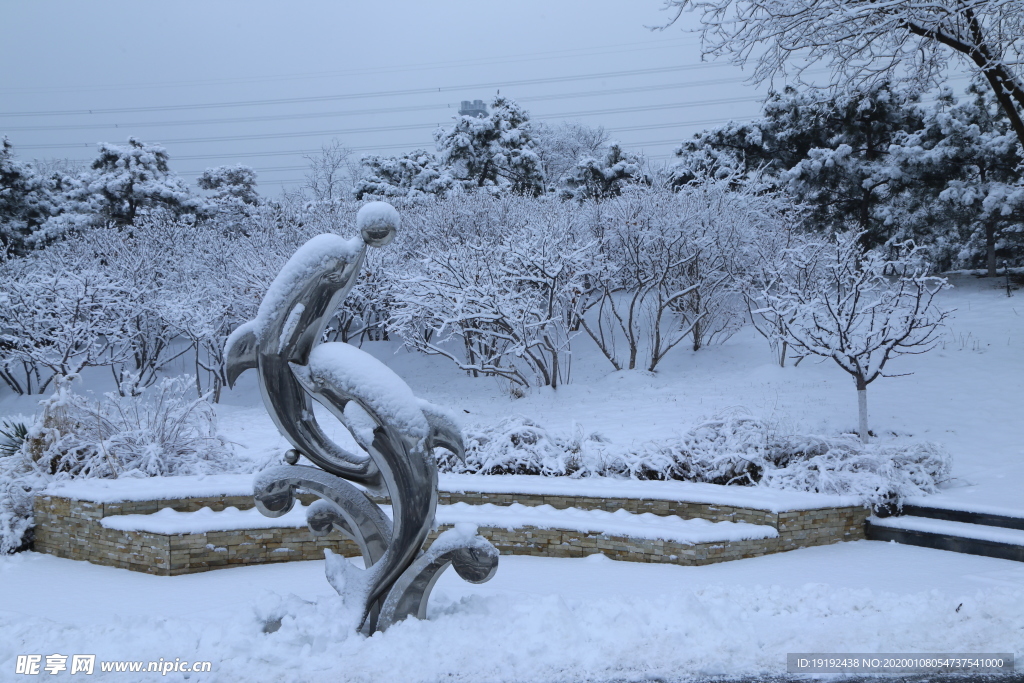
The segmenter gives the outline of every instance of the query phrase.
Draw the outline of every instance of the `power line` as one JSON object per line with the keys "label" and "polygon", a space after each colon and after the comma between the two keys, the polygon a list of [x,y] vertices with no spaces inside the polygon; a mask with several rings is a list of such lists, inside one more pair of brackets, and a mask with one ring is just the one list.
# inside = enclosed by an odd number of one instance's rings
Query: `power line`
{"label": "power line", "polygon": [[[253,169],[260,173],[266,173],[286,171],[309,171],[309,165],[295,165],[293,166],[284,166],[257,168]],[[641,147],[647,145],[677,144],[683,141],[678,138],[670,138],[668,139],[641,141],[630,144],[635,147]],[[179,173],[180,176],[200,176],[204,171]],[[663,156],[665,155],[655,155],[646,158],[654,158]],[[701,122],[694,122],[695,124]]]}
{"label": "power line", "polygon": [[[314,148],[308,149],[218,154],[178,155],[170,157],[175,161],[186,161],[216,159],[239,159],[248,158],[319,154],[323,150]],[[714,118],[691,121],[681,121],[669,123],[619,127],[612,128],[607,131],[613,137],[618,133],[645,130],[657,130],[708,125],[726,122],[726,119]],[[396,144],[355,147],[345,147],[351,152],[390,149],[404,149],[410,151],[423,145],[416,143]],[[202,172],[194,172],[196,176]]]}
{"label": "power line", "polygon": [[261,76],[183,81],[149,82],[133,84],[111,84],[18,88],[0,88],[0,92],[11,93],[38,93],[47,92],[133,90],[153,88],[182,87],[239,83],[259,83],[378,74],[399,72],[404,73],[469,65],[479,66],[517,63],[562,58],[594,56],[671,48],[694,43],[692,39],[677,38],[614,44],[598,47],[580,48],[484,57],[467,60],[456,60],[410,65],[400,65],[331,71]]}
{"label": "power line", "polygon": [[[247,135],[173,139],[161,141],[160,144],[187,144],[309,137],[346,135],[404,130],[418,130],[432,129],[438,127],[430,124],[407,124],[392,126],[381,126],[353,129],[342,129],[286,133],[271,133]],[[534,117],[532,120],[540,120],[563,119],[612,114],[688,108],[698,106],[708,106],[759,101],[764,98],[759,96],[701,100],[661,104],[567,112]],[[97,143],[49,143],[47,144],[22,146],[21,149],[66,149],[80,147],[93,147]]]}
{"label": "power line", "polygon": [[[7,126],[4,131],[85,130],[172,126],[193,125],[209,125],[335,117],[362,115],[373,115],[419,111],[429,111],[451,108],[448,102],[439,104],[325,112],[265,115],[246,117],[218,118],[149,122],[49,125],[21,126]],[[647,92],[743,82],[745,77],[695,81],[629,87],[625,88],[594,90],[572,93],[561,93],[542,95],[522,96],[515,98],[517,102],[532,102]]]}
{"label": "power line", "polygon": [[613,71],[573,76],[562,76],[454,86],[447,86],[333,95],[210,103],[97,109],[59,110],[27,112],[0,112],[0,117],[87,115],[158,111],[179,111],[186,110],[319,102],[359,99],[470,90],[568,82],[675,72],[710,68],[708,64],[692,64],[620,71]]}

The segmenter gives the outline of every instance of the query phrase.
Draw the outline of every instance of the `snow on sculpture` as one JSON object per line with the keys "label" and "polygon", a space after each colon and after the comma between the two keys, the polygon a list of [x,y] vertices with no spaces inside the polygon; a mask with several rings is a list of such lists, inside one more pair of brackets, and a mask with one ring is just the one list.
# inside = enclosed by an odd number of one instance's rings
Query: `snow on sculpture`
{"label": "snow on sculpture", "polygon": [[[463,458],[462,435],[454,419],[443,410],[417,398],[405,382],[388,367],[360,349],[341,342],[321,343],[325,326],[353,286],[369,246],[380,247],[392,241],[399,222],[398,212],[386,202],[373,202],[361,207],[356,222],[363,239],[318,235],[297,250],[271,284],[254,319],[236,329],[226,342],[227,378],[230,386],[246,369],[256,369],[264,402],[277,427],[294,448],[285,455],[290,465],[271,468],[258,475],[254,483],[256,508],[269,517],[283,516],[293,507],[297,489],[312,493],[322,498],[308,508],[307,524],[314,535],[322,536],[335,529],[357,542],[367,568],[360,570],[343,558],[326,550],[327,579],[344,599],[362,607],[361,628],[370,634],[410,615],[424,618],[430,592],[438,576],[451,564],[467,582],[487,582],[497,570],[498,551],[469,524],[443,533],[425,552],[421,549],[433,525],[437,501],[437,473],[432,448],[443,447]],[[314,415],[313,399],[329,410],[349,431],[369,456],[346,451],[327,436]],[[373,429],[360,429],[344,411],[349,401],[361,407],[373,422]],[[359,487],[391,498],[392,520]],[[300,453],[320,468],[296,465]]]}

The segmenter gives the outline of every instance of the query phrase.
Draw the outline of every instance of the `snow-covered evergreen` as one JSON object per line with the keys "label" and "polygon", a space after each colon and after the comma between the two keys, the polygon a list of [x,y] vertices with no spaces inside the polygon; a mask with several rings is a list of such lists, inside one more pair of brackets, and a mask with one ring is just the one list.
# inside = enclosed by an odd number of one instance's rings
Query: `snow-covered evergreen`
{"label": "snow-covered evergreen", "polygon": [[455,182],[467,189],[508,187],[512,192],[535,195],[543,192],[544,180],[540,158],[534,150],[529,114],[514,101],[498,95],[493,101],[487,117],[457,116],[453,128],[438,131],[435,136],[440,164],[451,169]]}

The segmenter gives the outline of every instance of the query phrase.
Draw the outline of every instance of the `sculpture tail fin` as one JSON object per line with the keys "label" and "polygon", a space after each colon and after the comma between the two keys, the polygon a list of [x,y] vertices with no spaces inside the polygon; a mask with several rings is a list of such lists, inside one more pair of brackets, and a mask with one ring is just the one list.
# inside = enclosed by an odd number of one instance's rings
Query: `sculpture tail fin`
{"label": "sculpture tail fin", "polygon": [[251,321],[238,327],[228,338],[225,345],[225,355],[226,377],[229,388],[233,386],[238,376],[248,369],[252,369],[258,367],[256,352],[259,344],[253,329],[253,325]]}

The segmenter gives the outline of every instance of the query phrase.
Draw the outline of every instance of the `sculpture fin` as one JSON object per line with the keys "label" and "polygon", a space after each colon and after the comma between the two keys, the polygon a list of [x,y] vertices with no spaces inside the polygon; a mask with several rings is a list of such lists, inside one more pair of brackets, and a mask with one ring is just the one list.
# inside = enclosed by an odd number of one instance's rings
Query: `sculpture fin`
{"label": "sculpture fin", "polygon": [[253,320],[240,326],[229,336],[225,345],[226,377],[229,388],[233,386],[238,376],[246,370],[258,367],[257,358],[258,341],[253,330]]}
{"label": "sculpture fin", "polygon": [[441,447],[451,451],[465,464],[465,450],[461,428],[455,418],[450,412],[422,399],[418,399],[419,406],[430,428],[429,448]]}

